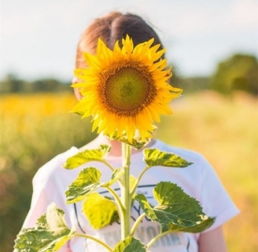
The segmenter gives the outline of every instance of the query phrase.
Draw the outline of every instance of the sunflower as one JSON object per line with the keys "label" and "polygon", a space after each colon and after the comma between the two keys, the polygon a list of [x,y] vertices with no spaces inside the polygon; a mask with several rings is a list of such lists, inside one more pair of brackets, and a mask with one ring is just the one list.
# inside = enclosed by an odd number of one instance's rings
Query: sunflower
{"label": "sunflower", "polygon": [[93,124],[93,130],[106,135],[119,137],[126,136],[130,142],[137,135],[142,139],[147,139],[151,137],[154,126],[154,122],[159,122],[161,114],[171,114],[171,109],[169,104],[172,99],[180,95],[182,90],[171,86],[168,81],[172,74],[167,65],[167,61],[161,57],[166,50],[160,48],[160,44],[152,46],[154,39],[141,43],[134,47],[132,39],[128,36],[122,40],[122,47],[117,40],[113,50],[109,49],[101,39],[99,38],[95,55],[84,53],[84,57],[88,67],[84,69],[75,69],[75,75],[80,82],[70,85],[79,89],[83,97],[75,106],[71,111],[80,114],[84,117],[92,116]]}

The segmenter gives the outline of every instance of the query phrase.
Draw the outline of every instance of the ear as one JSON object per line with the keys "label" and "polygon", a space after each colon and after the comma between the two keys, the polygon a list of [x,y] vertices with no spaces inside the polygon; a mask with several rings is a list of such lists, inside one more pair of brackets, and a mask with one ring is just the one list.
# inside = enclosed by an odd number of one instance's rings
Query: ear
{"label": "ear", "polygon": [[78,88],[74,88],[74,93],[77,99],[78,100],[79,100],[83,97]]}

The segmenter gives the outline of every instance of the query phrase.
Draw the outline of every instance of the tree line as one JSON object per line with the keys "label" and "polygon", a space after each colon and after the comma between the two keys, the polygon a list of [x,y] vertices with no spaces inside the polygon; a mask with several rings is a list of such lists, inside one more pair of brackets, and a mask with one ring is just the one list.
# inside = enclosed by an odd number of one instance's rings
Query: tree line
{"label": "tree line", "polygon": [[[176,68],[174,70],[172,80],[173,85],[183,88],[186,93],[208,89],[217,91],[224,94],[229,94],[235,90],[241,90],[258,96],[258,59],[253,55],[238,53],[226,58],[217,64],[217,66],[214,72],[211,76],[202,76],[184,77],[177,73]],[[0,81],[0,94],[15,93],[53,92],[71,91],[70,82],[66,82],[51,78],[47,78],[31,81],[23,80],[14,74],[8,74],[4,79]]]}
{"label": "tree line", "polygon": [[4,79],[0,81],[0,94],[15,93],[25,93],[46,92],[59,92],[71,90],[71,89],[68,84],[70,83],[66,82],[53,78],[44,78],[31,81],[25,80],[20,78],[15,74],[11,73],[6,75]]}
{"label": "tree line", "polygon": [[254,95],[258,95],[258,59],[253,55],[244,54],[238,53],[226,58],[217,64],[216,68],[214,72],[211,76],[205,76],[182,78],[181,79],[179,75],[177,82],[180,87],[184,88],[184,92],[192,92],[199,91],[205,89],[213,90],[217,91],[226,95],[231,93],[237,90],[245,91],[249,93]]}

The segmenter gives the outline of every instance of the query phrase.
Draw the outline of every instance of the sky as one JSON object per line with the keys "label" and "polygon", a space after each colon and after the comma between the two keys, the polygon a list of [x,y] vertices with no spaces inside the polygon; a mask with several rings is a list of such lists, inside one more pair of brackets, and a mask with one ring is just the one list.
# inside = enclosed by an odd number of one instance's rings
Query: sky
{"label": "sky", "polygon": [[253,54],[258,56],[258,0],[158,0],[46,0],[42,1],[36,0],[0,0],[0,80],[9,73],[14,73],[23,78],[31,79],[49,77],[49,76],[66,80],[72,79],[76,45],[81,33],[90,23],[94,18],[104,15],[110,11],[115,10],[123,12],[131,12],[142,16],[156,30],[167,49],[167,56],[170,62],[175,65],[178,73],[185,76],[209,75],[213,73],[217,63],[234,53],[239,52]]}

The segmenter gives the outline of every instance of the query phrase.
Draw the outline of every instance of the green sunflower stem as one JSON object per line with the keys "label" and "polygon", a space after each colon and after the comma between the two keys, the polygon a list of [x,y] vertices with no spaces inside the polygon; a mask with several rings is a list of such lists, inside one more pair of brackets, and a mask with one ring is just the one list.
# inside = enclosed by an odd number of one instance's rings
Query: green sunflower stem
{"label": "green sunflower stem", "polygon": [[169,234],[173,232],[174,231],[169,230],[165,232],[163,232],[153,238],[146,246],[147,250],[152,246],[161,238],[164,236]]}
{"label": "green sunflower stem", "polygon": [[75,236],[82,237],[86,239],[88,239],[92,240],[101,245],[109,251],[111,252],[113,251],[111,247],[107,246],[109,245],[100,240],[92,236],[84,234],[76,233],[75,232]]}
{"label": "green sunflower stem", "polygon": [[130,220],[131,204],[130,183],[130,165],[131,149],[130,145],[129,145],[125,143],[121,143],[122,145],[122,154],[123,166],[124,174],[122,186],[121,191],[121,195],[123,206],[124,206],[121,221],[121,239],[124,240],[130,233]]}

